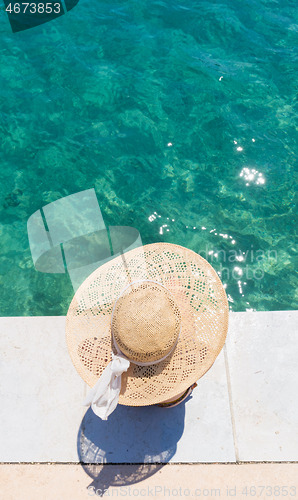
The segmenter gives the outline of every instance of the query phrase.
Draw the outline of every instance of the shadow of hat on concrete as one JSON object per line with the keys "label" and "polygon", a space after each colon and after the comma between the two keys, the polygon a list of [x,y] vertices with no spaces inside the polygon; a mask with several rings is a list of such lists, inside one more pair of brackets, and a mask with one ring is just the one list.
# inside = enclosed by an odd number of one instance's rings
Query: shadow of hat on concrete
{"label": "shadow of hat on concrete", "polygon": [[79,430],[77,443],[79,459],[84,470],[94,481],[87,488],[93,488],[98,496],[103,496],[104,492],[111,486],[125,486],[137,483],[154,474],[174,457],[177,447],[177,443],[183,434],[185,413],[185,403],[189,398],[174,408],[161,408],[156,406],[134,407],[119,405],[107,421],[103,421],[96,416],[89,407],[83,419]]}

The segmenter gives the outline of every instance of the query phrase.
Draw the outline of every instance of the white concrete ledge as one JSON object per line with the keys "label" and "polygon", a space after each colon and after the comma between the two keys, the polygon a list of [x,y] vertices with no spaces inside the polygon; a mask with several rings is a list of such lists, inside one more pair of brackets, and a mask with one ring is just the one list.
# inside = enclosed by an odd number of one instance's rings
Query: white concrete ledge
{"label": "white concrete ledge", "polygon": [[252,312],[231,314],[229,334],[227,340],[227,354],[230,377],[230,384],[232,407],[234,416],[236,455],[239,461],[298,461],[298,401],[297,397],[298,377],[298,310],[288,312]]}
{"label": "white concrete ledge", "polygon": [[72,366],[65,344],[65,317],[32,317],[0,318],[0,347],[2,360],[0,366],[0,392],[1,396],[0,417],[2,428],[0,462],[77,462],[134,463],[156,461],[177,463],[198,462],[273,461],[298,461],[298,405],[296,395],[298,383],[298,358],[297,311],[280,312],[259,312],[231,313],[229,333],[225,348],[209,371],[199,382],[198,387],[186,404],[172,409],[119,407],[107,423],[93,417],[92,412],[81,405],[86,387]]}
{"label": "white concrete ledge", "polygon": [[84,393],[84,384],[74,368],[68,354],[65,341],[65,317],[13,317],[0,319],[0,349],[2,360],[0,367],[0,392],[1,396],[0,417],[2,431],[0,453],[0,461],[16,462],[21,461],[29,462],[42,461],[77,461],[76,442],[77,431],[86,409],[81,406]]}

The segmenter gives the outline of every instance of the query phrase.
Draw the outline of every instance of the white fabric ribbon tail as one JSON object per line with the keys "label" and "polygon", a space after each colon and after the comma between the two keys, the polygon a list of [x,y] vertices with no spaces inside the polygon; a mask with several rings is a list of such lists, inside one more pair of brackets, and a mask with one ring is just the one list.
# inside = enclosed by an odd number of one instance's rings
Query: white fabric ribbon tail
{"label": "white fabric ribbon tail", "polygon": [[93,388],[89,392],[83,403],[86,407],[90,405],[94,413],[103,420],[107,420],[108,416],[114,411],[118,403],[121,386],[121,376],[123,372],[126,372],[130,365],[130,361],[119,355],[114,355],[112,352],[112,361],[107,365],[99,379]]}

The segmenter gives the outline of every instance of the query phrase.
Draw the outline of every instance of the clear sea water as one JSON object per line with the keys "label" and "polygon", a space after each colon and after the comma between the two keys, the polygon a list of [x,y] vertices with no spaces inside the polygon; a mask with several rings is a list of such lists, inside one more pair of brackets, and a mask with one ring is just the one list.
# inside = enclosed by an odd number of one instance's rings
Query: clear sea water
{"label": "clear sea water", "polygon": [[190,248],[206,257],[223,278],[232,311],[297,309],[297,279],[295,275],[295,171],[297,147],[297,48],[298,31],[297,5],[295,0],[147,1],[119,1],[81,0],[72,11],[56,20],[27,31],[12,34],[5,12],[1,11],[0,128],[1,167],[0,220],[1,247],[0,266],[1,280],[0,315],[65,315],[74,292],[68,275],[39,273],[34,268],[28,243],[27,222],[29,216],[49,202],[94,186],[106,225],[131,225],[139,230],[144,244],[160,241],[173,242]]}

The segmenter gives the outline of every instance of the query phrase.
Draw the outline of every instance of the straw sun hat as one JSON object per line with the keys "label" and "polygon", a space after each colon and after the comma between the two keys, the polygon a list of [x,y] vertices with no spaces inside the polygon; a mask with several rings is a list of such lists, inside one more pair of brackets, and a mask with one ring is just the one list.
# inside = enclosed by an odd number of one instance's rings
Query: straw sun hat
{"label": "straw sun hat", "polygon": [[101,266],[86,279],[76,293],[70,305],[66,320],[66,337],[69,353],[76,369],[87,384],[92,388],[84,404],[91,404],[94,412],[104,420],[114,410],[118,403],[130,406],[141,406],[157,404],[174,397],[186,390],[210,368],[224,345],[228,326],[228,304],[223,286],[215,271],[207,261],[191,250],[174,244],[164,243],[155,243],[134,249],[118,256]]}

